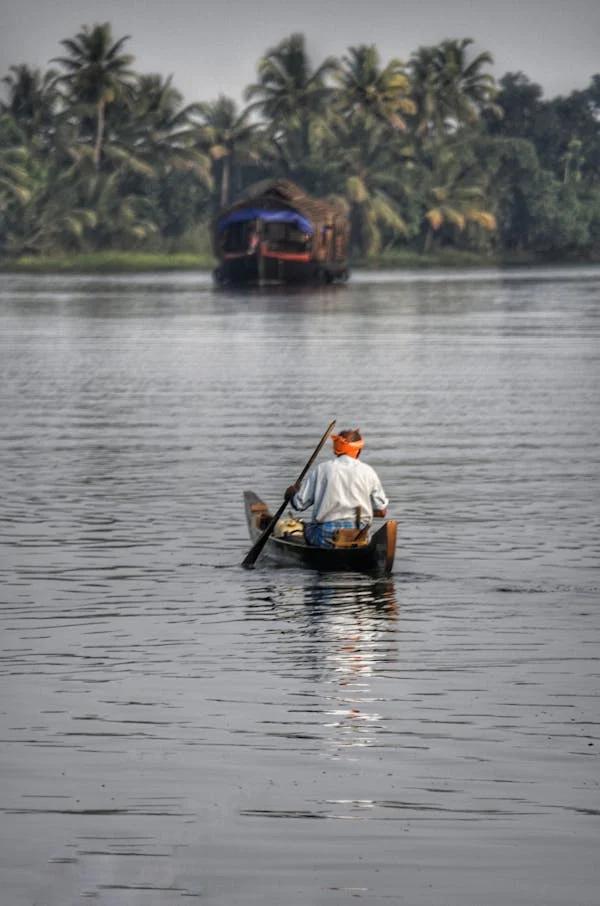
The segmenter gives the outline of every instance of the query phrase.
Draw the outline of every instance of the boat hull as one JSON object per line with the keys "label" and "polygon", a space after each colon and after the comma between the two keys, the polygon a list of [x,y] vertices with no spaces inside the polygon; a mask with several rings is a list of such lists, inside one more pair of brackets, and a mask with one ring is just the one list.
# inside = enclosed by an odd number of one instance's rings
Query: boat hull
{"label": "boat hull", "polygon": [[[353,548],[319,548],[283,538],[270,537],[266,543],[261,556],[280,566],[305,568],[325,572],[349,571],[382,575],[388,574],[392,571],[396,544],[396,521],[388,520],[376,531],[372,534],[368,544]],[[245,491],[244,496],[247,522],[251,541],[254,542],[262,535],[263,527],[271,517],[268,507],[253,491]]]}
{"label": "boat hull", "polygon": [[343,282],[348,279],[348,271],[345,263],[319,262],[313,259],[305,260],[293,260],[275,257],[261,257],[259,252],[222,259],[214,273],[215,282],[221,285],[241,285],[258,286],[268,284],[288,285],[293,284],[316,284],[331,283],[336,281]]}

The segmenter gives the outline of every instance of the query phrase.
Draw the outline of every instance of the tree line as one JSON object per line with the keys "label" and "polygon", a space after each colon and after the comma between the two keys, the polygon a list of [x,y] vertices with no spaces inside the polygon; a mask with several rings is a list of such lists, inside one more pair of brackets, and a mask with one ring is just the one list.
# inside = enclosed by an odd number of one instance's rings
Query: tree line
{"label": "tree line", "polygon": [[382,61],[375,45],[351,46],[345,54],[313,65],[302,34],[292,34],[266,53],[257,65],[256,81],[245,89],[243,107],[227,96],[186,105],[170,77],[135,72],[127,36],[115,39],[109,23],[83,27],[77,35],[61,42],[63,48],[46,72],[23,64],[12,66],[4,79],[4,99],[0,101],[0,253],[1,257],[110,249],[175,250],[192,246],[217,212],[248,185],[265,177],[286,176],[314,195],[338,197],[349,211],[352,256],[369,259],[400,248],[428,252],[447,247],[489,254],[532,254],[554,258],[600,258],[600,75],[592,76],[589,87],[550,100],[522,73],[509,73],[496,82],[490,72],[491,54],[474,52],[472,39],[449,40],[418,48],[406,62]]}

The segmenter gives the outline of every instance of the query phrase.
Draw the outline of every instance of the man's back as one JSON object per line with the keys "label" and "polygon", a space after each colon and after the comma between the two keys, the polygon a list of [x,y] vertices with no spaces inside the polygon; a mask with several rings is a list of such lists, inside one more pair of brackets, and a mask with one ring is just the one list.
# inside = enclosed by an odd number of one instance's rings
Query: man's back
{"label": "man's back", "polygon": [[312,520],[319,523],[354,519],[359,506],[363,524],[372,522],[373,510],[385,510],[388,503],[375,470],[366,463],[345,454],[320,464],[307,475],[299,490],[293,497],[292,504],[296,509],[304,510],[313,504]]}

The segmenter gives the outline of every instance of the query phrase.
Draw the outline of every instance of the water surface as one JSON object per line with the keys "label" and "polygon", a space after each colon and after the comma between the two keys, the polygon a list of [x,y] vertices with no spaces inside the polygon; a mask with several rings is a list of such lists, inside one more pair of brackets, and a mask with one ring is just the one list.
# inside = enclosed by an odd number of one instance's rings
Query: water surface
{"label": "water surface", "polygon": [[[67,906],[91,900],[110,906],[169,906],[195,899],[219,906],[345,904],[352,898],[414,906],[596,906],[598,889],[600,638],[598,551],[600,512],[599,428],[600,326],[599,269],[357,274],[347,287],[298,292],[217,292],[203,275],[1,276],[0,289],[0,872],[6,906]],[[333,416],[341,427],[359,424],[367,440],[364,456],[378,471],[400,524],[396,569],[387,581],[238,566],[248,547],[241,496],[250,487],[275,506]]]}

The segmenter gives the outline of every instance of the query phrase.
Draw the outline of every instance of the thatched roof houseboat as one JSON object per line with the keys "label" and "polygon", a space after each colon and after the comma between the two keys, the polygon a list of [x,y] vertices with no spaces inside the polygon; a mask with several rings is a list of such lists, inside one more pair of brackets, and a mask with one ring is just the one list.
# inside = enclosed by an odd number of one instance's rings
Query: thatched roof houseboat
{"label": "thatched roof houseboat", "polygon": [[348,279],[347,249],[349,228],[347,215],[341,203],[313,198],[289,180],[277,179],[263,181],[253,185],[232,205],[219,213],[213,225],[213,241],[214,251],[219,263],[215,271],[215,279],[219,284],[252,283],[257,284],[307,282],[329,282]]}

